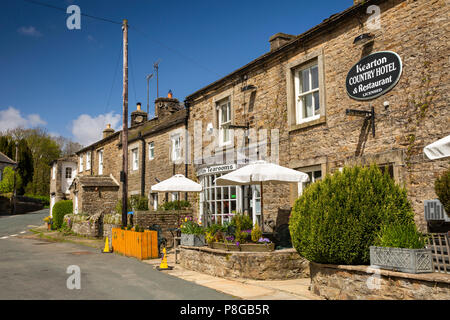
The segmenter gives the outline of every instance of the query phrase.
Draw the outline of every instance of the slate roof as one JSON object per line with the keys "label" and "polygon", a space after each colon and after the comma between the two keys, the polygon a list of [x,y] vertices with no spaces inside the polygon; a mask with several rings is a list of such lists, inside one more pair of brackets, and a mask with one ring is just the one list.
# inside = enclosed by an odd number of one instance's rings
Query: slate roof
{"label": "slate roof", "polygon": [[1,152],[0,153],[0,163],[5,163],[13,165],[16,165],[16,162],[11,159],[7,156]]}
{"label": "slate roof", "polygon": [[74,184],[75,180],[77,180],[81,187],[119,187],[119,185],[112,177],[108,176],[77,176],[71,186],[71,188]]}

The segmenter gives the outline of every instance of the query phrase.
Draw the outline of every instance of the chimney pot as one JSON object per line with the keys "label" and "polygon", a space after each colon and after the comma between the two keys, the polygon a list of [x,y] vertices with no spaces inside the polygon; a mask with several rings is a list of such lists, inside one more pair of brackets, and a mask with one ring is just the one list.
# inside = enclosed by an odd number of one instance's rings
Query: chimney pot
{"label": "chimney pot", "polygon": [[168,98],[172,99],[173,97],[172,91],[170,89],[168,93]]}
{"label": "chimney pot", "polygon": [[141,104],[139,101],[137,104],[137,110],[140,111],[141,109]]}
{"label": "chimney pot", "polygon": [[297,37],[294,35],[293,35],[282,33],[276,33],[275,35],[271,36],[269,40],[271,48],[271,51],[275,50],[292,40]]}

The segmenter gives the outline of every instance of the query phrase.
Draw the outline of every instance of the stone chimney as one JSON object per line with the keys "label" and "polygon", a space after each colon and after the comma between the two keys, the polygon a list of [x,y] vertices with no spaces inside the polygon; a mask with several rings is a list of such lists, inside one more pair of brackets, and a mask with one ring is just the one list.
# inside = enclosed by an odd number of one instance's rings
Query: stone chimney
{"label": "stone chimney", "polygon": [[131,113],[131,127],[141,124],[147,121],[148,117],[148,116],[147,112],[141,110],[141,104],[139,101],[137,104],[136,110]]}
{"label": "stone chimney", "polygon": [[163,97],[160,97],[155,100],[155,117],[157,117],[161,119],[178,111],[184,108],[183,107],[179,102],[178,99],[173,98],[173,95],[171,89],[168,94],[167,98]]}
{"label": "stone chimney", "polygon": [[277,49],[288,42],[292,40],[297,37],[295,35],[291,35],[283,33],[276,33],[276,34],[272,36],[269,38],[270,46],[271,47],[270,50],[272,51]]}
{"label": "stone chimney", "polygon": [[107,137],[115,132],[114,129],[111,128],[111,124],[107,124],[106,128],[103,131],[103,139]]}

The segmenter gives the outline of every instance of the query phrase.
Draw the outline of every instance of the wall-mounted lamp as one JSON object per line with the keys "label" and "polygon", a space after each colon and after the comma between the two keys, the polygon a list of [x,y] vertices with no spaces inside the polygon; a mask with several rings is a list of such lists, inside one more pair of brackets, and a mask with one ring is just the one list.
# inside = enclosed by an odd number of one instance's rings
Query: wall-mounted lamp
{"label": "wall-mounted lamp", "polygon": [[353,44],[363,44],[368,42],[374,38],[374,35],[370,33],[364,33],[358,36],[354,39]]}

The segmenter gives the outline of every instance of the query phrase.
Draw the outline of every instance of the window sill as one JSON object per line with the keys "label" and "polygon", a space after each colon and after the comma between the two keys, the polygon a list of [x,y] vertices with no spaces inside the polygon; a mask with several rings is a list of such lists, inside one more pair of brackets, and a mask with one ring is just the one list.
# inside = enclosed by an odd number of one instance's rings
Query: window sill
{"label": "window sill", "polygon": [[320,116],[320,118],[313,120],[297,124],[290,125],[289,129],[289,133],[290,132],[313,126],[321,124],[326,123],[326,116]]}

